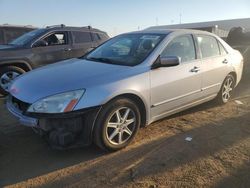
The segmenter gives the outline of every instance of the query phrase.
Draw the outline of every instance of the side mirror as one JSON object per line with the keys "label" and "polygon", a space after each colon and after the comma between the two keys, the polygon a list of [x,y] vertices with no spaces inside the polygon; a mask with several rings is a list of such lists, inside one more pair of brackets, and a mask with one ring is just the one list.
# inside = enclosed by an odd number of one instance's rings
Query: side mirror
{"label": "side mirror", "polygon": [[48,43],[44,40],[40,40],[36,42],[33,46],[34,47],[43,47],[48,46]]}
{"label": "side mirror", "polygon": [[180,58],[176,56],[172,56],[162,57],[159,56],[154,64],[153,63],[152,69],[155,69],[161,67],[169,67],[176,66],[180,64]]}

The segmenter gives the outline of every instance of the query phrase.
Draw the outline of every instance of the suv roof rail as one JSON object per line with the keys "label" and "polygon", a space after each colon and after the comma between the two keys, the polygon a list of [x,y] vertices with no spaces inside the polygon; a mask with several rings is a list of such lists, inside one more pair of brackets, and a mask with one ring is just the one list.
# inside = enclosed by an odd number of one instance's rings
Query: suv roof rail
{"label": "suv roof rail", "polygon": [[66,26],[63,24],[59,24],[61,25],[55,25],[45,27],[48,28],[61,27],[62,28]]}
{"label": "suv roof rail", "polygon": [[88,26],[84,26],[81,28],[93,29],[90,25]]}

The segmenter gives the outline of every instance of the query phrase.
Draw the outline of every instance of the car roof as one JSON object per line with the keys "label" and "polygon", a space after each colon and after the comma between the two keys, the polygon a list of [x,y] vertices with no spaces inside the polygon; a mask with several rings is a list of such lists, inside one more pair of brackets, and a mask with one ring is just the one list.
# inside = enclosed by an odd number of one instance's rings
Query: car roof
{"label": "car roof", "polygon": [[130,32],[128,33],[131,34],[137,34],[135,33],[142,34],[167,34],[165,35],[172,33],[189,34],[200,34],[213,35],[212,33],[205,31],[189,29],[145,29],[145,30]]}
{"label": "car roof", "polygon": [[71,31],[90,31],[94,32],[105,33],[105,34],[107,33],[98,29],[87,26],[85,27],[79,27],[63,26],[48,26],[50,27],[42,28],[48,31],[55,31],[53,30],[60,31],[66,31],[64,30]]}

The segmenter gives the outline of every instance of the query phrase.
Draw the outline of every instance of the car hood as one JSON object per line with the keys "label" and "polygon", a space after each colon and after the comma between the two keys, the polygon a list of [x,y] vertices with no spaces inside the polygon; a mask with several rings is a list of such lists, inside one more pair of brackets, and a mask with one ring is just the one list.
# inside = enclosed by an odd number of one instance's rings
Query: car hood
{"label": "car hood", "polygon": [[135,73],[132,67],[116,65],[108,64],[97,62],[89,61],[81,59],[71,59],[40,68],[27,73],[17,78],[10,87],[10,91],[11,95],[25,102],[29,103],[33,103],[36,101],[45,97],[69,91],[81,89],[86,89],[90,87],[93,87],[121,79]]}
{"label": "car hood", "polygon": [[17,47],[18,46],[10,45],[0,45],[0,50],[7,50],[16,49]]}

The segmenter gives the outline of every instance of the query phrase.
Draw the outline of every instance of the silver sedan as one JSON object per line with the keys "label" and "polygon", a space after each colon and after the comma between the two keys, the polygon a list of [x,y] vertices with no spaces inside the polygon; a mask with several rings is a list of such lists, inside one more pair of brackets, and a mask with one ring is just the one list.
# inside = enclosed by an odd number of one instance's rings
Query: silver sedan
{"label": "silver sedan", "polygon": [[46,138],[53,147],[64,148],[87,145],[93,142],[103,149],[118,150],[128,145],[137,133],[139,127],[148,125],[155,121],[194,106],[214,99],[221,104],[228,103],[234,89],[241,79],[243,66],[243,59],[240,53],[233,49],[220,38],[207,32],[188,30],[146,30],[119,35],[111,39],[83,57],[78,59],[67,60],[32,71],[16,79],[10,87],[10,94],[7,104],[8,109],[18,118],[22,124],[32,127]]}

